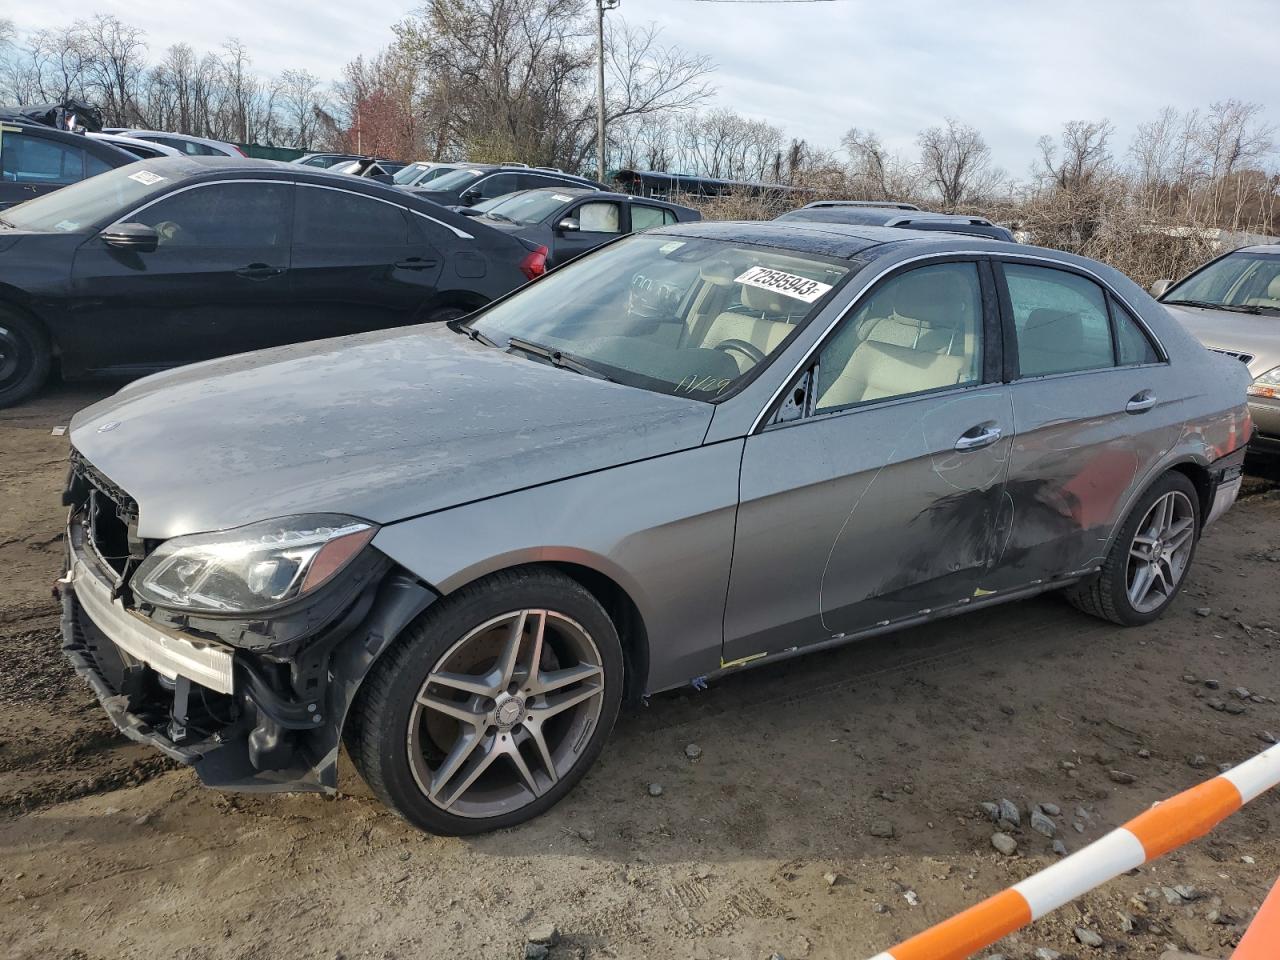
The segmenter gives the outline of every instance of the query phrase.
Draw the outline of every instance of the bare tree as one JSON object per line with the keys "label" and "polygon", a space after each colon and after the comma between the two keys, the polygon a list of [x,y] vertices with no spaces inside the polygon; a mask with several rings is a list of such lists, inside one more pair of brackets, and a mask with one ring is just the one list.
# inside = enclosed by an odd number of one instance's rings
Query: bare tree
{"label": "bare tree", "polygon": [[1064,190],[1078,190],[1086,188],[1100,175],[1108,169],[1112,159],[1109,149],[1109,142],[1115,128],[1108,119],[1097,121],[1069,121],[1063,125],[1059,143],[1049,136],[1042,136],[1037,143],[1040,155],[1036,174]]}
{"label": "bare tree", "polygon": [[140,88],[145,72],[146,47],[143,30],[125,24],[115,16],[98,14],[87,21],[77,22],[73,27],[76,42],[82,51],[83,63],[83,87],[87,96],[96,102],[106,116],[123,125],[132,126],[141,120],[138,104]]}
{"label": "bare tree", "polygon": [[946,118],[944,125],[927,129],[920,134],[917,141],[921,151],[920,162],[925,179],[937,193],[943,206],[949,210],[955,209],[961,202],[991,191],[1003,175],[992,166],[990,150],[979,131],[952,118]]}
{"label": "bare tree", "polygon": [[1210,163],[1210,176],[1215,178],[1229,176],[1241,167],[1253,164],[1272,151],[1275,128],[1261,120],[1262,104],[1230,99],[1213,103],[1198,131],[1198,142]]}

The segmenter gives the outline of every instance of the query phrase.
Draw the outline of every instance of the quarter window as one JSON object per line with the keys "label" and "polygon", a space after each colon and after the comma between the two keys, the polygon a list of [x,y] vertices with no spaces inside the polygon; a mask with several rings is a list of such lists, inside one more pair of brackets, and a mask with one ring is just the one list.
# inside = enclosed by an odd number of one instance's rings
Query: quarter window
{"label": "quarter window", "polygon": [[296,203],[294,245],[317,247],[340,247],[396,244],[404,244],[407,239],[407,226],[404,214],[399,207],[378,200],[344,191],[310,186],[299,186],[295,199]]}
{"label": "quarter window", "polygon": [[1106,302],[1102,290],[1096,283],[1075,274],[1055,269],[1006,262],[1003,266],[1016,332],[1020,376],[1031,377],[1106,368],[1116,365]]}
{"label": "quarter window", "polygon": [[982,367],[982,297],[977,265],[971,261],[923,266],[893,278],[874,291],[819,353],[816,410],[832,410],[856,404],[980,382]]}
{"label": "quarter window", "polygon": [[256,249],[287,246],[289,239],[289,201],[292,185],[283,183],[242,182],[238,183],[218,183],[186,190],[163,199],[132,216],[129,220],[154,227],[160,236],[161,248],[192,247],[218,248],[241,247]]}

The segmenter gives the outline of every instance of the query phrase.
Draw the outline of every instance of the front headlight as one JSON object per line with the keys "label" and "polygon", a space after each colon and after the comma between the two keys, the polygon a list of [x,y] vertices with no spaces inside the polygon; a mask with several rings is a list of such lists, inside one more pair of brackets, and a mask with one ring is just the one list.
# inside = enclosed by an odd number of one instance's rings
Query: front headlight
{"label": "front headlight", "polygon": [[370,541],[378,528],[366,522],[346,516],[323,514],[291,517],[261,522],[229,530],[179,537],[163,542],[140,566],[129,582],[136,597],[155,606],[199,612],[251,613],[282,605],[315,589],[348,563]]}
{"label": "front headlight", "polygon": [[1280,397],[1280,365],[1260,375],[1247,389],[1247,395],[1252,396],[1273,399]]}

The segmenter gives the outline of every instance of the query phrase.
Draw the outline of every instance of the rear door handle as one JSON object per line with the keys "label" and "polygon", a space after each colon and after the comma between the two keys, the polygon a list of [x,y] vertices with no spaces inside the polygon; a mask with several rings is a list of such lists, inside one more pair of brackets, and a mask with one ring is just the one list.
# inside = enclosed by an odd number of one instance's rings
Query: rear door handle
{"label": "rear door handle", "polygon": [[1128,414],[1140,414],[1152,409],[1157,403],[1157,399],[1150,390],[1144,390],[1133,396],[1126,405],[1125,409]]}
{"label": "rear door handle", "polygon": [[416,257],[411,257],[395,263],[395,267],[400,269],[417,270],[429,269],[436,266],[438,261],[434,259],[428,259]]}
{"label": "rear door handle", "polygon": [[253,280],[266,280],[284,273],[284,268],[274,267],[264,263],[252,263],[235,271],[237,276]]}
{"label": "rear door handle", "polygon": [[964,452],[983,448],[997,442],[1002,436],[1002,429],[994,424],[980,424],[963,433],[955,444],[955,450]]}

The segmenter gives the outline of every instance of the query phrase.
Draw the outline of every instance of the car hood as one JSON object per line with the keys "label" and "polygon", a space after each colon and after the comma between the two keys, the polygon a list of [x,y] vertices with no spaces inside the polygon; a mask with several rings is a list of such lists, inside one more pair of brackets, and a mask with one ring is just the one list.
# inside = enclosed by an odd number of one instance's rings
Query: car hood
{"label": "car hood", "polygon": [[1207,347],[1249,356],[1248,366],[1251,377],[1255,378],[1280,364],[1280,316],[1264,314],[1252,314],[1204,308],[1163,304],[1179,323]]}
{"label": "car hood", "polygon": [[141,380],[76,415],[70,427],[71,444],[98,470],[138,502],[140,537],[159,539],[301,513],[334,512],[387,523],[567,477],[694,447],[703,441],[713,412],[710,405],[595,379],[477,343],[439,324],[294,345],[196,364]]}

